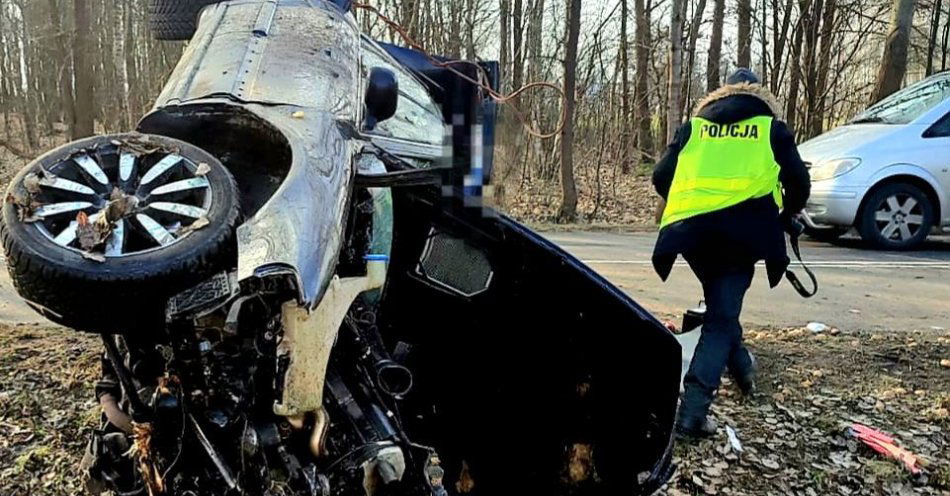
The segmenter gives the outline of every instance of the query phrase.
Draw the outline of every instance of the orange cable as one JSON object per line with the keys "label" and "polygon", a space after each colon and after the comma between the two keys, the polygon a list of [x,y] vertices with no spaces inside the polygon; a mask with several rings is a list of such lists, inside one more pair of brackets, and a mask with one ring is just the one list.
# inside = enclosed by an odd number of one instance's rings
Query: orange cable
{"label": "orange cable", "polygon": [[[446,69],[466,81],[478,87],[498,103],[511,105],[517,118],[529,134],[539,139],[548,139],[560,134],[566,123],[565,105],[562,105],[557,127],[553,131],[546,133],[540,132],[527,123],[525,116],[519,108],[511,103],[527,91],[536,88],[549,88],[557,92],[562,102],[566,101],[566,96],[562,88],[550,82],[533,82],[526,84],[506,95],[495,90],[485,81],[486,77],[484,69],[475,62],[463,60],[440,61],[431,55],[416,41],[409,35],[403,27],[381,12],[375,6],[358,2],[352,2],[352,7],[364,10],[372,13],[396,32],[410,48],[419,52],[426,56],[433,65]],[[452,67],[458,64],[469,64],[474,66],[479,70],[480,80],[476,80]]]}

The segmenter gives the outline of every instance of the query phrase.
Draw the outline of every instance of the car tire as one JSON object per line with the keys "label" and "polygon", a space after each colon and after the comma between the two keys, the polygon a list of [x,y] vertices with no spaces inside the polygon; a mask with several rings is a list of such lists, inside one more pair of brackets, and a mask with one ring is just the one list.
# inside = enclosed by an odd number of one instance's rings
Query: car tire
{"label": "car tire", "polygon": [[838,240],[851,229],[847,227],[827,227],[817,228],[805,227],[804,234],[813,240],[832,243]]}
{"label": "car tire", "polygon": [[[214,157],[195,146],[165,136],[124,134],[89,138],[70,143],[48,153],[27,166],[10,183],[0,219],[0,235],[13,285],[30,306],[52,321],[81,331],[122,334],[145,333],[164,325],[168,298],[236,265],[235,229],[240,217],[237,186],[230,172]],[[100,232],[88,226],[103,226]],[[128,207],[113,211],[120,204]]]}
{"label": "car tire", "polygon": [[908,250],[919,246],[929,235],[934,224],[935,210],[930,198],[920,187],[909,183],[891,183],[873,190],[865,200],[858,226],[862,238],[875,248],[889,250]]}
{"label": "car tire", "polygon": [[222,0],[149,0],[148,8],[149,18],[149,25],[154,37],[158,40],[189,40],[195,33],[197,26],[198,16],[202,8],[208,5],[216,3]]}

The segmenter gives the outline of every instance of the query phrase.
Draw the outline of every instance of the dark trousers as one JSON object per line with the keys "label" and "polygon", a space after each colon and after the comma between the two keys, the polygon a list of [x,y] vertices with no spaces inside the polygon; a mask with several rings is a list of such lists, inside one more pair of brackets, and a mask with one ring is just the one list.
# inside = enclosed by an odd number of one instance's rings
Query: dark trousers
{"label": "dark trousers", "polygon": [[722,373],[726,367],[734,376],[747,373],[752,365],[751,357],[742,342],[742,329],[739,319],[744,297],[751,284],[754,275],[755,261],[747,259],[725,257],[712,260],[702,256],[685,257],[702,284],[705,298],[706,310],[700,339],[690,366],[684,380],[684,391],[680,406],[680,423],[684,425],[695,425],[703,421],[710,408],[715,392],[719,387]]}

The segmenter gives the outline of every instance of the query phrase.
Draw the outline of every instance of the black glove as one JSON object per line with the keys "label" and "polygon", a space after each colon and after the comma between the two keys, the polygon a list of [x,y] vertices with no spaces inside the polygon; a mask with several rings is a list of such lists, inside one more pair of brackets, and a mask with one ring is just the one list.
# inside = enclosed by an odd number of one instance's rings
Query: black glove
{"label": "black glove", "polygon": [[783,211],[780,215],[780,221],[784,231],[791,236],[795,237],[799,236],[804,232],[805,226],[803,223],[798,220],[799,214],[793,214]]}

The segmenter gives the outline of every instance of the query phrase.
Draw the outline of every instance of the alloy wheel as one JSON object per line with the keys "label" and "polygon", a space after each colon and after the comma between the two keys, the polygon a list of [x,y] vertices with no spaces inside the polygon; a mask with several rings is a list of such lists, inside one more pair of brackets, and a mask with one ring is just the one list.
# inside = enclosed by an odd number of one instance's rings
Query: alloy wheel
{"label": "alloy wheel", "polygon": [[102,251],[105,257],[121,257],[142,253],[174,244],[207,221],[206,217],[215,193],[209,180],[205,177],[207,166],[196,164],[172,151],[152,150],[147,153],[139,153],[115,145],[94,150],[82,151],[24,180],[28,189],[36,191],[37,206],[29,219],[41,233],[57,245],[71,250],[88,251],[89,247],[82,228],[86,223],[95,224],[104,244]]}
{"label": "alloy wheel", "polygon": [[924,214],[922,206],[913,196],[907,193],[899,192],[886,197],[880,204],[875,213],[875,222],[882,237],[887,240],[906,242],[912,239],[918,234],[924,223]]}

